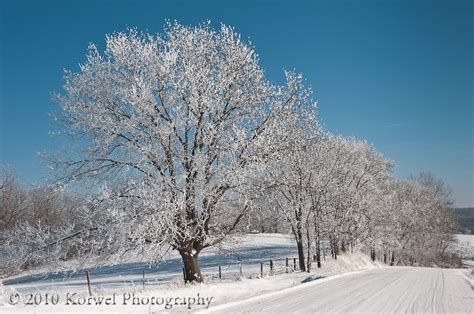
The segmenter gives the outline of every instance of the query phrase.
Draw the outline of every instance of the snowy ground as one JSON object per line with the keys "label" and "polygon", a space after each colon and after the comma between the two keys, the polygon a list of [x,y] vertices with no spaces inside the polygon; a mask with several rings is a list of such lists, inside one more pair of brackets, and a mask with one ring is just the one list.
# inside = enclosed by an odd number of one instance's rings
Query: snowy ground
{"label": "snowy ground", "polygon": [[[289,257],[291,266],[296,255],[295,244],[289,236],[278,234],[252,234],[244,237],[239,247],[232,256],[209,251],[200,257],[206,284],[183,285],[180,258],[172,255],[167,261],[152,269],[141,263],[133,263],[99,269],[90,269],[93,299],[89,299],[84,272],[75,273],[65,280],[63,274],[30,274],[4,280],[3,294],[0,286],[0,313],[150,313],[165,311],[182,312],[206,310],[221,312],[262,311],[272,312],[315,311],[336,312],[345,311],[402,312],[406,311],[425,312],[469,312],[474,306],[473,301],[474,277],[471,270],[455,270],[400,267],[387,267],[379,262],[371,262],[367,256],[359,253],[341,255],[336,262],[328,257],[320,269],[313,269],[311,274],[300,272],[286,272],[284,258]],[[269,259],[275,260],[275,275],[269,275]],[[218,265],[222,266],[223,280],[218,279]],[[260,262],[264,262],[264,277],[260,278]],[[144,287],[142,280],[142,272],[146,270]],[[238,267],[243,264],[243,277]],[[40,305],[34,305],[37,300]]]}
{"label": "snowy ground", "polygon": [[[206,281],[218,280],[218,270],[221,265],[222,279],[227,280],[234,280],[240,277],[240,268],[242,264],[243,277],[255,277],[260,274],[260,262],[264,263],[264,275],[269,273],[269,263],[270,259],[274,260],[275,273],[283,273],[286,256],[292,261],[297,255],[295,242],[288,235],[276,234],[249,234],[241,238],[239,246],[230,255],[210,249],[203,251],[200,256],[200,262],[202,273]],[[145,286],[153,286],[181,282],[183,281],[181,258],[174,252],[167,259],[156,266],[150,267],[147,263],[139,262],[126,263],[119,265],[87,269],[90,273],[92,288],[98,290],[120,288],[126,288],[143,285],[143,270],[145,274]],[[24,274],[2,280],[4,285],[13,288],[22,293],[29,293],[38,291],[59,290],[66,290],[72,287],[80,287],[85,288],[86,279],[84,270],[73,273],[42,273],[37,271],[31,274]]]}
{"label": "snowy ground", "polygon": [[456,237],[458,242],[454,247],[454,251],[461,255],[463,259],[463,263],[468,266],[474,267],[474,235],[457,234]]}
{"label": "snowy ground", "polygon": [[[81,297],[88,298],[86,283],[83,272],[73,275],[67,279],[61,274],[17,276],[4,281],[3,308],[0,304],[0,313],[13,313],[32,312],[41,313],[84,312],[84,306],[87,312],[109,313],[114,312],[146,313],[164,310],[168,299],[173,298],[173,304],[167,305],[174,311],[197,310],[251,297],[299,285],[304,281],[311,281],[317,278],[334,276],[341,273],[383,267],[379,262],[372,263],[367,256],[357,253],[340,256],[337,261],[327,258],[321,269],[314,270],[311,274],[300,272],[292,272],[293,259],[296,255],[295,245],[289,236],[277,234],[253,234],[244,237],[238,250],[232,255],[226,255],[210,252],[202,256],[201,263],[207,284],[195,285],[184,285],[181,275],[181,261],[177,258],[171,258],[155,269],[147,269],[145,287],[142,286],[142,271],[147,265],[136,263],[91,270],[92,292],[95,297],[103,296],[114,297],[115,305],[75,305],[82,301]],[[147,305],[130,305],[134,301],[132,293],[143,303],[154,297],[163,304]],[[29,293],[43,299],[40,305],[26,305]],[[47,292],[49,298],[58,296],[59,300],[58,305],[44,304]],[[269,274],[269,259],[275,259],[274,275]],[[284,257],[290,257],[290,269],[287,275],[285,267]],[[218,265],[222,265],[223,280],[218,280]],[[260,262],[264,262],[264,278],[260,278]],[[18,305],[12,306],[7,304],[18,297]],[[244,276],[240,277],[239,266],[242,262]],[[175,298],[181,298],[177,306]],[[125,300],[127,305],[122,305]]]}
{"label": "snowy ground", "polygon": [[470,284],[464,275],[465,270],[403,267],[388,267],[345,276],[338,276],[265,295],[252,298],[243,302],[236,302],[212,308],[208,311],[216,313],[249,313],[253,312],[266,313],[290,313],[299,312],[308,313],[312,312],[333,313],[349,312],[354,313],[408,313],[472,313],[474,306],[474,296],[472,282]]}

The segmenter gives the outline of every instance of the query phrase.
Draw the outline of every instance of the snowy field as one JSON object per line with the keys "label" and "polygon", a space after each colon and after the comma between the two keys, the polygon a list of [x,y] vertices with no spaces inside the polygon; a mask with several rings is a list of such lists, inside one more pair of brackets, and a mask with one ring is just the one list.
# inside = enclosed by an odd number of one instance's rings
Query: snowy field
{"label": "snowy field", "polygon": [[[339,256],[336,262],[328,256],[321,269],[313,269],[312,273],[292,272],[293,259],[296,255],[295,245],[290,236],[278,234],[251,234],[243,237],[241,244],[232,254],[223,254],[210,250],[201,256],[202,270],[206,284],[183,285],[181,260],[175,255],[170,256],[165,262],[151,269],[145,263],[133,263],[90,270],[93,296],[90,300],[83,271],[70,275],[66,280],[63,274],[33,274],[4,279],[3,293],[0,293],[0,313],[151,313],[161,311],[185,312],[206,310],[224,313],[261,311],[270,313],[277,312],[311,311],[336,312],[448,312],[469,313],[474,306],[472,272],[466,269],[456,270],[402,267],[387,267],[379,262],[371,262],[367,255],[359,253],[349,253]],[[270,274],[269,259],[276,260],[274,274]],[[286,274],[284,257],[290,257],[290,271]],[[260,279],[260,262],[264,262],[264,276]],[[218,277],[218,265],[222,266],[222,281]],[[34,297],[43,299],[36,306]],[[143,285],[143,270],[145,270],[145,285]],[[9,305],[11,301],[18,301],[17,305]],[[242,277],[239,273],[242,264]]]}
{"label": "snowy field", "polygon": [[[260,274],[260,263],[264,263],[264,275],[269,273],[269,260],[274,259],[274,273],[284,272],[285,260],[286,256],[292,261],[297,255],[296,246],[290,236],[279,234],[250,234],[243,237],[237,249],[229,250],[229,246],[225,247],[224,253],[211,248],[202,252],[200,256],[200,262],[202,273],[206,281],[218,280],[218,270],[221,265],[222,280],[234,280],[240,277],[240,268],[242,265],[242,274],[246,277],[255,277]],[[140,262],[134,262],[118,265],[87,269],[90,274],[92,287],[97,290],[106,289],[134,287],[138,285],[143,287],[143,272],[145,272],[145,286],[154,286],[162,284],[177,283],[183,281],[182,268],[182,262],[180,256],[174,251],[161,263],[151,267],[148,263]],[[2,280],[4,285],[13,288],[22,293],[28,293],[39,291],[58,290],[84,286],[86,282],[85,270],[74,273],[43,273],[36,271],[31,274],[16,276]]]}
{"label": "snowy field", "polygon": [[[292,272],[293,260],[296,255],[296,246],[290,236],[278,234],[251,234],[244,236],[239,247],[231,255],[210,251],[202,255],[200,261],[206,284],[184,285],[182,278],[182,265],[179,257],[172,256],[160,265],[151,269],[145,263],[133,263],[90,270],[93,296],[116,296],[116,303],[123,303],[124,294],[134,293],[139,297],[156,296],[167,298],[177,297],[190,298],[197,298],[198,293],[205,298],[212,298],[209,307],[255,296],[299,285],[303,282],[311,281],[317,278],[328,277],[342,273],[382,267],[378,262],[372,263],[367,256],[359,253],[341,255],[336,262],[329,257],[323,263],[323,267],[310,273]],[[0,312],[14,313],[33,310],[38,313],[64,312],[66,307],[68,312],[83,311],[83,306],[71,304],[80,297],[88,298],[88,292],[84,272],[74,273],[65,278],[63,273],[55,274],[34,274],[18,276],[4,280],[3,299],[4,305]],[[18,295],[25,299],[30,294],[43,296],[47,293],[54,296],[59,295],[60,301],[58,305],[24,305],[25,300],[21,300],[18,305],[10,306],[7,301],[13,295]],[[114,305],[87,306],[87,310],[101,313],[114,312],[127,312],[128,308],[118,304]],[[140,305],[133,308],[133,313],[147,313],[151,310],[164,310],[165,304],[152,306]],[[189,305],[174,305],[171,309],[187,311]],[[270,274],[269,259],[274,259],[274,275]],[[75,295],[69,306],[64,304],[67,300],[68,293]],[[287,256],[290,260],[289,274],[286,273],[285,262]],[[204,309],[205,305],[192,305],[190,309]],[[264,275],[261,279],[260,262],[264,262]],[[218,266],[222,266],[222,281],[218,277]],[[142,279],[143,270],[145,270],[145,286]],[[240,276],[240,265],[242,265],[242,276]]]}
{"label": "snowy field", "polygon": [[474,235],[457,234],[456,236],[458,243],[455,245],[454,250],[455,251],[459,254],[460,254],[463,259],[463,263],[467,266],[474,267]]}

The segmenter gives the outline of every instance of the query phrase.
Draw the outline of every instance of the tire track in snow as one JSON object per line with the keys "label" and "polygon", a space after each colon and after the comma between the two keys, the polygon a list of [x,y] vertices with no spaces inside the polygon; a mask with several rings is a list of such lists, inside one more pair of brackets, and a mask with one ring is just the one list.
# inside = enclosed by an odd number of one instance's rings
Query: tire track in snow
{"label": "tire track in snow", "polygon": [[213,311],[220,313],[242,313],[255,312],[272,313],[305,312],[332,312],[396,313],[400,312],[421,313],[471,313],[474,306],[474,294],[459,270],[445,269],[435,269],[416,267],[389,267],[338,278],[318,284],[308,284],[307,289],[291,290],[286,294],[263,296],[258,299],[232,306],[232,304],[220,306]]}

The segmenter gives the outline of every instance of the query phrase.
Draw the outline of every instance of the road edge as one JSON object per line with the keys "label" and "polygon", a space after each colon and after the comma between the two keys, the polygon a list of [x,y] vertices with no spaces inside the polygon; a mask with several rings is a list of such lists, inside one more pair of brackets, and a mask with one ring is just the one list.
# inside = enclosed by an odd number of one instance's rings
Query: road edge
{"label": "road edge", "polygon": [[330,276],[305,283],[301,283],[295,286],[290,287],[279,290],[266,293],[255,296],[241,300],[233,301],[222,304],[217,305],[209,308],[196,311],[196,313],[212,313],[223,310],[230,307],[236,306],[268,297],[277,296],[281,294],[285,294],[289,292],[296,291],[309,287],[315,286],[319,284],[337,279],[342,277],[359,274],[374,270],[380,268],[371,268],[369,269],[359,270],[355,271],[347,272]]}

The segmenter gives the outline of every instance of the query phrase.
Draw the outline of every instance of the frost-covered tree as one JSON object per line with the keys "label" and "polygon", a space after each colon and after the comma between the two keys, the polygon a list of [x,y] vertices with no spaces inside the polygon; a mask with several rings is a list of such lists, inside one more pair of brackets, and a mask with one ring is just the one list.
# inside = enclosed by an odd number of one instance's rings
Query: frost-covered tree
{"label": "frost-covered tree", "polygon": [[88,218],[97,228],[94,249],[103,255],[107,252],[120,255],[131,250],[156,249],[155,259],[167,244],[178,251],[183,259],[186,276],[189,281],[202,281],[198,260],[199,253],[205,248],[219,243],[236,228],[249,209],[255,192],[249,184],[254,177],[258,177],[270,154],[280,151],[278,145],[289,141],[283,121],[291,119],[294,114],[290,104],[294,101],[297,76],[288,73],[288,87],[274,87],[267,81],[252,47],[242,41],[232,28],[224,25],[216,32],[208,25],[189,27],[176,23],[167,23],[163,36],[140,34],[133,30],[107,36],[105,53],[101,54],[94,44],[90,46],[86,64],[81,65],[78,73],[66,72],[65,94],[55,96],[63,110],[57,118],[65,127],[65,134],[76,140],[75,151],[69,150],[67,156],[54,161],[53,167],[59,171],[63,182],[89,182],[101,187],[91,204],[92,210]]}
{"label": "frost-covered tree", "polygon": [[380,187],[390,175],[391,162],[386,159],[371,146],[362,141],[324,134],[320,130],[318,125],[312,126],[306,125],[303,132],[296,132],[298,128],[292,128],[295,132],[292,136],[294,139],[286,154],[280,156],[279,160],[270,166],[272,196],[271,197],[275,207],[289,224],[297,245],[300,270],[310,270],[312,254],[312,243],[315,243],[317,263],[321,266],[321,241],[329,238],[335,259],[340,243],[344,249],[349,242],[366,239]]}
{"label": "frost-covered tree", "polygon": [[72,226],[81,227],[80,217],[74,216],[79,213],[73,209],[78,208],[81,198],[47,185],[31,186],[22,183],[12,171],[5,167],[0,172],[0,276],[10,275],[29,267],[44,263],[45,259],[53,259],[54,254],[50,254],[52,246],[43,251],[44,246],[49,240],[66,236],[65,234]]}
{"label": "frost-covered tree", "polygon": [[0,171],[0,232],[13,228],[18,221],[25,218],[28,214],[27,210],[28,204],[28,197],[27,193],[20,184],[15,174],[8,169],[2,168]]}
{"label": "frost-covered tree", "polygon": [[319,140],[324,136],[323,131],[316,118],[316,104],[312,99],[312,90],[305,87],[301,76],[291,75],[287,88],[292,96],[291,100],[287,104],[289,109],[295,113],[280,120],[283,121],[285,134],[290,140],[283,146],[276,146],[277,150],[270,154],[271,162],[267,163],[265,170],[257,180],[263,184],[264,188],[269,193],[264,195],[268,205],[274,208],[278,214],[289,226],[297,244],[299,265],[301,270],[306,270],[305,262],[304,243],[308,235],[306,225],[309,218],[311,192],[309,188],[312,177],[309,161],[313,154],[313,150]]}
{"label": "frost-covered tree", "polygon": [[313,237],[316,249],[316,260],[320,266],[320,248],[322,239],[329,239],[335,259],[340,246],[344,251],[350,243],[362,241],[367,234],[379,194],[379,186],[389,178],[392,163],[379,153],[370,145],[363,141],[330,135],[318,143],[312,152],[312,156],[308,161],[308,166],[312,174],[312,178],[310,187],[311,195],[311,223],[314,227]]}
{"label": "frost-covered tree", "polygon": [[366,240],[370,234],[374,215],[377,209],[377,202],[381,194],[381,189],[390,176],[392,164],[381,154],[374,149],[374,147],[363,141],[352,139],[334,138],[336,148],[335,152],[342,157],[339,162],[335,176],[336,180],[331,189],[332,198],[328,205],[330,206],[330,217],[335,217],[330,225],[332,236],[336,241],[335,246],[341,241],[341,247],[351,242]]}
{"label": "frost-covered tree", "polygon": [[20,181],[15,173],[7,168],[0,169],[0,232],[13,229],[19,223],[23,223],[27,222],[32,223],[41,220],[43,224],[51,226],[62,224],[65,220],[71,220],[73,212],[70,209],[77,206],[79,201],[77,197],[56,189],[52,186],[44,185],[32,186],[24,184]]}
{"label": "frost-covered tree", "polygon": [[449,187],[442,181],[427,173],[422,173],[412,179],[396,180],[391,183],[387,199],[386,224],[384,224],[386,231],[384,239],[395,254],[399,263],[404,264],[438,265],[444,263],[446,248],[455,241],[453,235],[455,228],[455,224],[449,210],[451,202]]}

